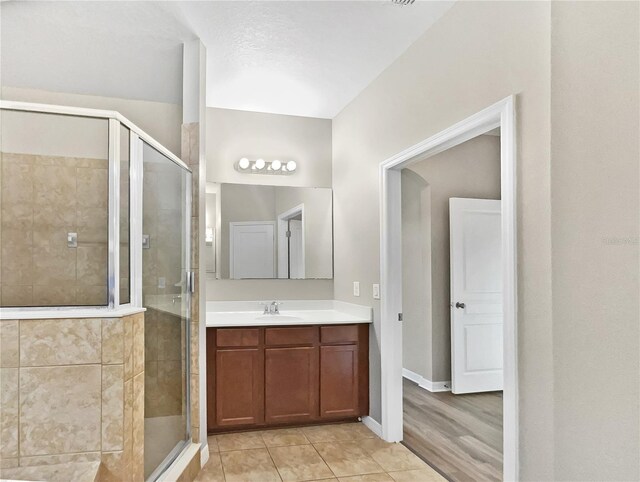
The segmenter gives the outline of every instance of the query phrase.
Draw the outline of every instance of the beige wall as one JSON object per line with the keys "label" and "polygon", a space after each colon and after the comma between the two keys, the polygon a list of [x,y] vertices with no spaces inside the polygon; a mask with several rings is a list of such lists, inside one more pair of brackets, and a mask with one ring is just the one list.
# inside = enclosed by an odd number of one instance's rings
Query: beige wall
{"label": "beige wall", "polygon": [[[553,478],[553,374],[551,304],[551,273],[549,153],[550,4],[541,2],[462,2],[456,4],[333,120],[334,177],[335,297],[340,300],[374,305],[374,322],[371,339],[371,416],[380,421],[379,302],[372,299],[372,283],[379,282],[379,204],[378,171],[380,162],[511,94],[517,94],[518,164],[518,246],[520,271],[518,279],[519,317],[520,467],[522,479],[549,480]],[[361,297],[352,297],[352,282],[356,280],[361,282]]]}
{"label": "beige wall", "polygon": [[640,15],[638,2],[556,2],[552,6],[551,151],[553,260],[554,425],[557,480],[639,480],[639,382],[640,378],[639,287],[639,210],[640,54]]}
{"label": "beige wall", "polygon": [[[213,108],[207,108],[207,182],[278,185],[284,186],[331,187],[331,161],[332,157],[331,144],[331,120],[323,119]],[[234,163],[244,156],[252,159],[263,158],[267,161],[277,159],[284,161],[295,160],[298,165],[296,174],[288,176],[250,175],[237,172],[234,168]]]}
{"label": "beige wall", "polygon": [[52,92],[47,91],[6,86],[0,88],[0,97],[4,100],[18,101],[110,110],[119,112],[162,144],[175,154],[180,155],[180,141],[182,118],[182,110],[180,105],[146,101]]}
{"label": "beige wall", "polygon": [[[332,181],[332,120],[211,108],[207,108],[207,182],[309,187],[331,187]],[[217,280],[207,279],[207,300],[298,299],[333,299],[333,280]],[[287,160],[295,160],[298,164],[298,171],[292,176],[251,175],[238,173],[234,168],[234,163],[242,157]]]}
{"label": "beige wall", "polygon": [[[434,382],[451,380],[450,347],[450,289],[449,198],[454,197],[489,199],[500,199],[500,137],[483,135],[413,165],[402,171],[403,233],[403,345],[404,367]],[[417,174],[423,181],[422,187],[417,179],[410,179],[410,173]],[[416,256],[422,252],[425,256]],[[426,333],[430,326],[431,333]]]}

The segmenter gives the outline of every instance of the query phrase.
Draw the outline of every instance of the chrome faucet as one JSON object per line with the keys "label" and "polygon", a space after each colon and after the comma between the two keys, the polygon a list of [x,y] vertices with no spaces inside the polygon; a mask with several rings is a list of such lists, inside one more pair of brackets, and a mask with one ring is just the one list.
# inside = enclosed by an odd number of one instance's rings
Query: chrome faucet
{"label": "chrome faucet", "polygon": [[264,304],[264,308],[263,315],[277,315],[281,312],[279,312],[279,307],[280,303],[276,301],[272,301],[271,303],[266,303]]}

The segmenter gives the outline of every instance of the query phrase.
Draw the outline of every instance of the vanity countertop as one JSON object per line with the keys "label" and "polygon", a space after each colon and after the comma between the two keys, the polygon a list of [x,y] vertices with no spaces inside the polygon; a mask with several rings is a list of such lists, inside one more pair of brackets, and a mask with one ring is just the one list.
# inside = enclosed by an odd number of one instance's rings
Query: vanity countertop
{"label": "vanity countertop", "polygon": [[206,327],[270,326],[283,326],[366,323],[372,323],[372,308],[368,307],[334,300],[306,301],[293,300],[279,302],[279,314],[263,314],[264,305],[270,302],[247,301],[233,302],[207,302],[207,310]]}

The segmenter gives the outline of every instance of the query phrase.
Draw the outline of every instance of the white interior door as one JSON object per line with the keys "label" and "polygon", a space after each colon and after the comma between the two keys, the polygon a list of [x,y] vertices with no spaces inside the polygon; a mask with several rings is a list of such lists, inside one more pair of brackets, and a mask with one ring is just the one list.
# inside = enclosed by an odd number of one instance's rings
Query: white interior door
{"label": "white interior door", "polygon": [[304,250],[304,241],[302,221],[291,219],[289,222],[289,229],[290,233],[289,242],[289,252],[290,274],[290,278],[295,279],[305,279]]}
{"label": "white interior door", "polygon": [[249,222],[235,223],[231,222],[230,227],[230,279],[244,279],[251,278],[255,279],[270,278],[275,278],[275,222]]}
{"label": "white interior door", "polygon": [[450,198],[450,251],[452,392],[457,394],[501,390],[503,386],[503,340],[501,216],[501,200]]}

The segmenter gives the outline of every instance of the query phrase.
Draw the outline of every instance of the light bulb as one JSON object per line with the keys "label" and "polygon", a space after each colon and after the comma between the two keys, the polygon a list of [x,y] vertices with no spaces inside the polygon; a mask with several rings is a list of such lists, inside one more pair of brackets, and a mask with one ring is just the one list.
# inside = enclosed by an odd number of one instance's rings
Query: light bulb
{"label": "light bulb", "polygon": [[288,171],[292,172],[296,170],[297,166],[297,163],[294,161],[288,161],[286,165]]}
{"label": "light bulb", "polygon": [[282,165],[281,161],[277,160],[273,160],[275,161],[272,161],[271,166],[272,170],[280,170],[282,166]]}
{"label": "light bulb", "polygon": [[246,158],[241,158],[238,164],[240,168],[241,169],[245,170],[245,169],[249,168],[250,164],[249,160],[245,157]]}
{"label": "light bulb", "polygon": [[260,170],[264,168],[265,167],[265,163],[264,159],[260,158],[255,161],[255,165],[256,169]]}

